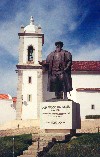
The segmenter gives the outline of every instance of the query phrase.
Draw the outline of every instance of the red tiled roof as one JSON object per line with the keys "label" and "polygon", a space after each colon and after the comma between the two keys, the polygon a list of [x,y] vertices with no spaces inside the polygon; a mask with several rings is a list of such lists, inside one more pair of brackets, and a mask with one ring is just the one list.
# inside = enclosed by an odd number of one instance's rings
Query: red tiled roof
{"label": "red tiled roof", "polygon": [[100,92],[100,88],[77,88],[76,91],[89,91]]}
{"label": "red tiled roof", "polygon": [[0,94],[0,99],[9,99],[9,96],[6,94]]}
{"label": "red tiled roof", "polygon": [[100,61],[73,61],[72,64],[72,71],[100,71]]}
{"label": "red tiled roof", "polygon": [[[72,69],[73,73],[75,71],[100,71],[100,61],[72,61]],[[44,69],[44,71],[48,70],[46,68],[47,65],[45,60],[43,60],[42,63],[42,65],[45,65],[42,67],[46,67]]]}

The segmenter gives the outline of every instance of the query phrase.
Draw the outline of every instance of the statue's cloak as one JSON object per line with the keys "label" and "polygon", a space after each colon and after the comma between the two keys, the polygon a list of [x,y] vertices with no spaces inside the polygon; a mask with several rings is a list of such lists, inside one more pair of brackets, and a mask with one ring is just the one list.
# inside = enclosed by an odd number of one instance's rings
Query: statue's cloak
{"label": "statue's cloak", "polygon": [[64,91],[68,92],[72,91],[72,86],[71,69],[72,61],[72,57],[71,53],[65,50],[62,50],[59,52],[54,51],[50,53],[47,57],[46,62],[48,65],[48,81],[47,90],[51,92],[59,92]]}

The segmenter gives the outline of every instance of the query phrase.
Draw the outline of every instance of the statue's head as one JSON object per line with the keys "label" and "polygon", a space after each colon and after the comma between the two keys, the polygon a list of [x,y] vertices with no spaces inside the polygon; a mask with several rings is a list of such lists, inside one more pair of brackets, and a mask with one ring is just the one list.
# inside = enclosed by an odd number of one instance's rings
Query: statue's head
{"label": "statue's head", "polygon": [[55,42],[55,46],[57,47],[61,47],[62,49],[63,45],[63,42],[59,41],[57,42]]}

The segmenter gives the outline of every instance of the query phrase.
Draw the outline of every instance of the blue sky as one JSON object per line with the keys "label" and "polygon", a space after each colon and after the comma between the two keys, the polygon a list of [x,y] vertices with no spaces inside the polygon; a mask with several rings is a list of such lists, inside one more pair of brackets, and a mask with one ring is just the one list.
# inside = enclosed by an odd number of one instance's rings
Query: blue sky
{"label": "blue sky", "polygon": [[30,18],[32,16],[34,17],[35,25],[41,25],[44,35],[45,43],[43,47],[43,60],[50,52],[55,49],[54,42],[60,40],[64,42],[64,46],[63,48],[71,52],[74,60],[100,60],[100,0],[52,0],[54,1],[48,0],[0,0],[0,57],[0,79],[1,77],[0,86],[0,93],[8,93],[12,95],[12,96],[16,96],[17,82],[17,74],[15,73],[16,67],[17,62],[18,64],[18,43],[19,45],[18,33],[20,30],[20,26],[23,25],[25,26],[29,24]]}

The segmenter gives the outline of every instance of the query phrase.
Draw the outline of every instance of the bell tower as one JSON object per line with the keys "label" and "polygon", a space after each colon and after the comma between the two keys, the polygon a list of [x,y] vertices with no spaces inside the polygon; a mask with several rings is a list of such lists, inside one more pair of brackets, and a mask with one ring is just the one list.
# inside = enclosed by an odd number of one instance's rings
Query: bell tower
{"label": "bell tower", "polygon": [[16,64],[18,75],[18,80],[17,95],[16,118],[17,119],[39,119],[40,111],[40,102],[42,102],[42,66],[38,63],[42,61],[42,47],[44,43],[44,35],[40,26],[38,26],[38,27],[34,25],[34,20],[32,16],[31,15],[30,24],[25,27],[22,26],[20,32],[19,34],[18,32],[19,40],[19,60],[17,66]]}

